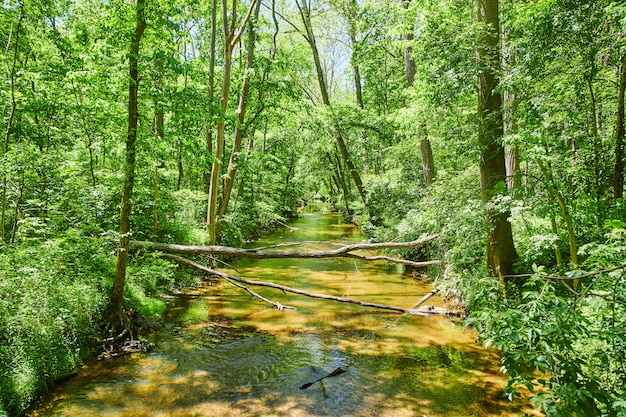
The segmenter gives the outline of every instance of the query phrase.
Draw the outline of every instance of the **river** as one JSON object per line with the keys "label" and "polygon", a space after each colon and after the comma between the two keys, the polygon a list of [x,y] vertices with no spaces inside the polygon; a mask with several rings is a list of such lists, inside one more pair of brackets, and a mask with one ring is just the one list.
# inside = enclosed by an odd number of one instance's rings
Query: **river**
{"label": "river", "polygon": [[[30,416],[303,416],[392,416],[396,417],[423,416],[514,416],[529,412],[501,398],[506,379],[499,372],[499,360],[495,353],[477,346],[473,332],[446,318],[403,316],[389,311],[368,309],[354,305],[298,296],[267,288],[254,290],[273,301],[296,307],[297,311],[279,311],[223,281],[210,280],[177,296],[167,312],[163,329],[149,337],[157,345],[153,352],[85,363],[74,377],[58,385]],[[345,259],[275,259],[271,260],[240,260],[229,273],[256,280],[266,280],[306,290],[400,306],[408,308],[433,288],[428,283],[403,273],[402,267],[381,262],[369,263]],[[254,245],[263,246],[300,241],[352,243],[364,240],[358,229],[334,213],[305,213],[291,225],[298,230],[283,229],[266,235]],[[300,387],[327,375],[339,366],[347,372],[314,383],[304,390]],[[300,249],[320,249],[330,247],[306,242]],[[427,302],[444,307],[444,300],[437,295]]]}

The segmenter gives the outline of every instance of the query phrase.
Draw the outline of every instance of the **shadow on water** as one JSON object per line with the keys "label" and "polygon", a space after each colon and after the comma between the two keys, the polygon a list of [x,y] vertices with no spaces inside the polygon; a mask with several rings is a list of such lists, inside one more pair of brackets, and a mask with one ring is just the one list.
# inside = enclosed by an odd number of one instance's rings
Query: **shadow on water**
{"label": "shadow on water", "polygon": [[[259,289],[263,296],[299,308],[296,312],[280,312],[221,282],[206,282],[176,299],[176,305],[169,309],[164,328],[152,337],[158,347],[152,352],[86,364],[76,377],[60,385],[32,416],[409,416],[510,416],[524,414],[518,406],[501,399],[505,380],[498,372],[499,360],[493,353],[476,346],[471,332],[443,318],[400,317],[395,313],[369,310],[356,306],[294,296],[273,290]],[[351,260],[278,260],[256,261],[245,260],[237,265],[238,274],[252,279],[269,280],[300,288],[405,306],[409,306],[431,289],[423,283],[403,276],[394,266],[356,264]],[[294,224],[298,231],[274,233],[256,244],[262,246],[298,240],[302,241],[331,239],[349,243],[362,239],[353,226],[343,224],[339,216],[316,214],[302,217]],[[325,376],[339,367],[346,369],[345,373],[316,382],[306,389],[299,388]],[[435,304],[441,305],[443,300],[434,297]]]}

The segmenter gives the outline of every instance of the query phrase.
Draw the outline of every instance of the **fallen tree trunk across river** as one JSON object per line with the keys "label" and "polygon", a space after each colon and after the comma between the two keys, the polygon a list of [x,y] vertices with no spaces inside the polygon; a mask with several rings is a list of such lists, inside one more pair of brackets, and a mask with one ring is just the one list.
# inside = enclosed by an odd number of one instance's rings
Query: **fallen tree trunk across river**
{"label": "fallen tree trunk across river", "polygon": [[[440,264],[440,260],[418,262],[385,256],[369,256],[352,253],[359,250],[368,250],[417,247],[427,244],[436,239],[438,235],[433,235],[409,242],[360,243],[340,247],[334,250],[316,251],[288,250],[268,250],[264,248],[245,249],[222,246],[190,246],[140,241],[131,241],[133,247],[162,252],[161,257],[198,270],[208,275],[219,277],[236,286],[243,289],[260,300],[270,304],[282,311],[286,309],[295,310],[295,308],[271,301],[248,288],[248,286],[260,286],[272,288],[309,297],[324,299],[374,308],[394,311],[405,314],[424,316],[443,315],[459,315],[455,312],[432,306],[417,308],[434,295],[438,293],[438,288],[432,291],[410,308],[406,308],[358,300],[349,298],[309,292],[275,283],[249,280],[219,271],[178,255],[196,256],[201,255],[218,256],[216,255],[259,259],[282,258],[349,258],[372,261],[380,260],[417,267],[424,267]],[[284,244],[276,246],[288,246]]]}
{"label": "fallen tree trunk across river", "polygon": [[439,236],[435,234],[409,242],[360,243],[343,246],[333,250],[317,251],[289,250],[267,250],[263,248],[252,248],[248,249],[223,246],[191,246],[141,241],[130,241],[133,247],[173,254],[192,256],[202,255],[225,256],[259,259],[282,258],[349,258],[372,261],[379,260],[384,260],[389,262],[413,266],[418,268],[441,264],[441,260],[436,260],[420,262],[385,256],[369,256],[352,253],[356,251],[367,250],[410,248],[422,246],[433,241]]}

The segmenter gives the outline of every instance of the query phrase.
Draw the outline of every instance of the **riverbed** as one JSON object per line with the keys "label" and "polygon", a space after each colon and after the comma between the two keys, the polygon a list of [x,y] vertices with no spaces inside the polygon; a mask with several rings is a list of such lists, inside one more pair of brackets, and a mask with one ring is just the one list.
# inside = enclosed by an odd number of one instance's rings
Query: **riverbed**
{"label": "riverbed", "polygon": [[[149,337],[157,346],[152,352],[86,363],[74,377],[58,385],[31,416],[300,416],[304,417],[323,416],[428,416],[517,416],[529,411],[502,398],[506,378],[499,373],[500,363],[496,353],[478,346],[473,331],[448,318],[410,316],[343,303],[303,297],[268,288],[254,289],[266,298],[298,309],[280,311],[223,281],[209,280],[198,286],[180,293],[167,311],[164,328]],[[350,259],[274,259],[270,260],[242,260],[225,269],[228,273],[255,280],[265,280],[305,290],[409,308],[433,288],[426,280],[415,278],[400,266],[381,262],[367,262]],[[253,245],[264,246],[302,242],[293,248],[314,250],[363,241],[364,237],[355,226],[344,222],[341,216],[327,212],[303,213],[289,228],[271,232]],[[435,296],[427,302],[439,307],[449,307],[441,296]],[[339,368],[346,372],[314,382]]]}

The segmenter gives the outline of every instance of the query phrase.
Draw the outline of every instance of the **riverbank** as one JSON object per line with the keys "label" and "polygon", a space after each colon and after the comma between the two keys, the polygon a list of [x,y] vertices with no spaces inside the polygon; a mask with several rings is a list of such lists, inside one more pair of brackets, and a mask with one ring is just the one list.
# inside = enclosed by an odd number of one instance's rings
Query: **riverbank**
{"label": "riverbank", "polygon": [[[114,269],[114,244],[105,238],[96,239],[69,233],[63,237],[32,242],[27,246],[5,248],[0,255],[0,351],[0,415],[19,416],[34,402],[41,398],[56,382],[73,375],[79,365],[102,350],[100,330],[101,315],[106,305]],[[147,319],[155,319],[166,310],[165,302],[158,297],[162,292],[194,284],[199,280],[178,271],[169,263],[152,257],[139,255],[130,265],[126,293],[126,308],[134,310]]]}
{"label": "riverbank", "polygon": [[[157,346],[154,352],[87,364],[77,377],[62,384],[35,415],[95,415],[104,408],[117,416],[153,415],[156,411],[171,416],[195,414],[217,416],[262,415],[319,416],[325,415],[362,416],[398,415],[463,416],[516,415],[501,395],[505,382],[493,353],[476,346],[473,334],[447,320],[412,317],[350,305],[294,296],[270,289],[258,290],[262,295],[285,305],[294,305],[299,311],[279,311],[259,302],[241,289],[224,282],[208,281],[182,292],[166,312],[165,329],[153,336]],[[433,288],[426,282],[404,275],[401,268],[391,265],[342,259],[268,259],[263,261],[247,259],[236,263],[237,273],[242,276],[274,281],[307,290],[394,304],[410,305]],[[293,224],[293,229],[277,229],[254,244],[264,246],[296,241],[316,246],[309,241],[347,243],[361,241],[363,237],[354,225],[345,223],[339,214],[310,215],[306,214]],[[327,375],[337,368],[348,370],[337,377],[323,380],[303,391],[300,387]],[[444,298],[434,298],[432,302],[440,306]]]}
{"label": "riverbank", "polygon": [[[43,397],[56,383],[73,375],[78,367],[86,360],[96,357],[109,348],[101,340],[100,328],[101,318],[111,289],[115,263],[115,244],[108,236],[95,237],[70,228],[61,235],[49,238],[44,237],[32,238],[18,245],[5,246],[0,253],[0,417],[22,415],[29,406]],[[125,296],[125,308],[136,312],[144,328],[149,331],[158,328],[167,307],[168,295],[199,283],[204,277],[184,270],[171,263],[148,254],[136,253],[130,258]],[[176,232],[188,243],[203,243],[198,236],[203,236],[203,232],[180,224]],[[262,223],[256,228],[267,229],[267,223]],[[239,236],[242,240],[253,235]]]}

